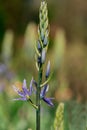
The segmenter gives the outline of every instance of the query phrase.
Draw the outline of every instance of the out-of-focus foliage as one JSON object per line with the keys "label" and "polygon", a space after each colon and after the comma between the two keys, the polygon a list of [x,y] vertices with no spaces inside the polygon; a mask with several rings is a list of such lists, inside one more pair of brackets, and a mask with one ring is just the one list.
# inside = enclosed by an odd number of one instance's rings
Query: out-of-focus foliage
{"label": "out-of-focus foliage", "polygon": [[[87,113],[86,115],[87,111],[87,102],[86,104],[80,103],[74,102],[76,101],[73,101],[66,103],[66,107],[65,112],[67,116],[67,120],[68,128],[70,130],[86,130],[87,128]],[[65,126],[65,130],[67,130],[66,125]],[[65,119],[66,121],[66,118]]]}
{"label": "out-of-focus foliage", "polygon": [[[29,23],[26,29],[24,39],[23,53],[24,56],[25,54],[27,59],[28,58],[30,60],[32,60],[34,57],[35,47],[34,49],[37,38],[37,31],[36,30],[37,26],[33,23],[29,24],[31,23]],[[29,57],[27,57],[27,56],[28,56]]]}
{"label": "out-of-focus foliage", "polygon": [[65,33],[64,30],[60,29],[58,29],[55,36],[53,50],[53,55],[54,59],[55,69],[58,69],[59,66],[59,69],[61,65],[62,65],[65,51],[66,43]]}
{"label": "out-of-focus foliage", "polygon": [[7,32],[5,33],[2,45],[2,58],[6,64],[9,64],[9,62],[12,58],[12,52],[13,54],[12,50],[13,52],[13,47],[14,35],[12,31],[11,30],[7,30]]}

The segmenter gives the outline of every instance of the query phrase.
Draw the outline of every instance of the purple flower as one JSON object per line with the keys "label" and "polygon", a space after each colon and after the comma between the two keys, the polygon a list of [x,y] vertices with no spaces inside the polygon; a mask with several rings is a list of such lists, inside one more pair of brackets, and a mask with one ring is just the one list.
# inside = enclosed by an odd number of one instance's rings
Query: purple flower
{"label": "purple flower", "polygon": [[33,86],[33,77],[30,83],[30,89],[27,88],[26,82],[25,78],[23,81],[22,88],[21,89],[17,88],[14,84],[13,87],[14,91],[17,92],[20,97],[21,98],[12,99],[15,100],[19,100],[28,101],[29,100],[33,90],[32,84]]}
{"label": "purple flower", "polygon": [[47,98],[45,97],[47,90],[48,92],[49,86],[46,84],[42,89],[40,95],[41,99],[45,102],[50,106],[54,106],[54,105],[51,100],[55,98]]}
{"label": "purple flower", "polygon": [[15,92],[17,92],[20,97],[21,98],[12,99],[15,100],[20,100],[25,101],[29,101],[34,108],[37,109],[38,109],[38,106],[35,105],[30,98],[31,95],[33,90],[33,77],[30,83],[30,89],[28,89],[26,84],[26,80],[24,78],[23,84],[21,89],[17,88],[14,84],[13,88]]}

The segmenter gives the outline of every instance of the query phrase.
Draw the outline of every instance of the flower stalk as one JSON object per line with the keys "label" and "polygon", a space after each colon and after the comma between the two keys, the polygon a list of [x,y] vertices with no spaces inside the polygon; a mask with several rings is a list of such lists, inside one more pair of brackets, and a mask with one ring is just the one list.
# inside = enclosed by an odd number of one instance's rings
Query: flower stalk
{"label": "flower stalk", "polygon": [[[52,72],[50,75],[50,61],[48,61],[48,62],[45,75],[45,80],[42,84],[43,69],[43,65],[45,64],[46,59],[46,55],[48,47],[49,41],[48,36],[49,38],[49,32],[48,15],[47,4],[45,0],[42,0],[40,7],[39,17],[40,23],[39,21],[38,34],[38,40],[35,45],[35,51],[36,51],[35,55],[36,63],[36,67],[38,71],[38,79],[37,83],[32,77],[32,81],[31,79],[29,90],[27,87],[26,80],[24,79],[21,89],[17,88],[18,87],[14,85],[13,88],[18,94],[21,97],[19,98],[13,99],[16,100],[26,101],[29,102],[36,110],[36,130],[40,130],[40,114],[41,104],[41,100],[48,104],[50,106],[54,106],[52,102],[53,98],[46,97],[46,94],[49,88],[49,87],[48,83],[51,78],[52,74]],[[35,105],[31,99],[31,96],[33,92],[33,90],[35,95],[36,93],[36,103]],[[34,92],[33,85],[37,88],[35,90]]]}
{"label": "flower stalk", "polygon": [[42,77],[43,69],[43,64],[44,64],[46,59],[46,55],[48,43],[48,33],[49,35],[48,26],[48,15],[47,4],[45,0],[43,0],[41,3],[40,8],[39,17],[40,23],[39,21],[38,34],[38,40],[36,48],[37,47],[36,49],[35,47],[36,52],[37,56],[36,54],[37,60],[36,67],[37,67],[39,71],[38,72],[38,81],[37,85],[36,98],[36,104],[38,107],[38,109],[36,111],[36,130],[40,130],[40,104],[41,98],[46,102],[50,99],[46,100],[47,99],[43,96],[45,96],[46,90],[43,89],[41,92]]}
{"label": "flower stalk", "polygon": [[36,94],[36,104],[38,107],[38,109],[36,111],[36,130],[40,130],[40,95],[41,89],[40,85],[42,81],[42,64],[40,64],[38,75],[38,82]]}

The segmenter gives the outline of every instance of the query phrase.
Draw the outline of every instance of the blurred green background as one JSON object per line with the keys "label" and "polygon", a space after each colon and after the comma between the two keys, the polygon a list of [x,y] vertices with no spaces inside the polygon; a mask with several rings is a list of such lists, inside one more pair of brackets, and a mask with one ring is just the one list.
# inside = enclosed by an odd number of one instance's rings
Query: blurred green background
{"label": "blurred green background", "polygon": [[[41,113],[41,130],[54,130],[53,125],[54,124],[55,112],[59,102],[65,102],[65,112],[64,117],[65,123],[65,130],[87,130],[87,0],[48,0],[49,19],[50,27],[50,39],[49,37],[50,42],[46,62],[46,64],[49,59],[51,62],[51,71],[54,72],[52,78],[50,82],[50,86],[49,91],[47,95],[49,97],[55,97],[54,104],[54,108],[51,108],[42,102]],[[32,76],[37,80],[37,72],[35,64],[35,54],[34,45],[36,40],[38,36],[37,31],[39,20],[39,14],[40,0],[0,0],[0,130],[31,130],[29,129],[35,130],[35,110],[28,103],[19,101],[18,102],[14,102],[11,100],[17,96],[13,90],[12,85],[19,82],[22,82],[25,77],[28,87]],[[33,94],[33,98],[35,102],[35,97]],[[45,69],[46,65],[45,65],[44,70],[45,74]]]}

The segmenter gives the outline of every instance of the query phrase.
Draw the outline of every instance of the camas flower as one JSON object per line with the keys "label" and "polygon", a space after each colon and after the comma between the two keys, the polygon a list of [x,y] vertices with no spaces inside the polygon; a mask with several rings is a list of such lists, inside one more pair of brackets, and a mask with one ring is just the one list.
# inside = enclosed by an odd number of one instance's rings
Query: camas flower
{"label": "camas flower", "polygon": [[37,108],[37,107],[32,101],[30,98],[31,95],[33,91],[33,77],[30,83],[30,88],[28,90],[27,86],[26,81],[24,78],[23,83],[21,89],[20,89],[15,85],[13,85],[13,88],[16,93],[17,91],[17,93],[20,97],[21,98],[16,98],[12,100],[16,100],[29,101],[32,105],[33,107]]}
{"label": "camas flower", "polygon": [[13,85],[13,87],[14,91],[18,93],[18,95],[22,98],[17,98],[13,100],[23,100],[24,101],[29,99],[31,94],[32,94],[32,84],[33,78],[31,81],[30,85],[30,89],[28,89],[26,84],[26,80],[24,78],[23,83],[21,88],[19,88],[15,85]]}
{"label": "camas flower", "polygon": [[46,84],[42,89],[40,94],[40,98],[50,106],[54,106],[54,105],[51,100],[55,98],[49,98],[45,97],[47,90],[48,92],[49,86]]}

